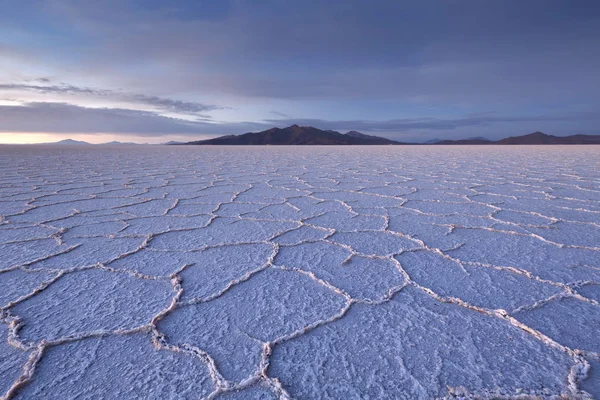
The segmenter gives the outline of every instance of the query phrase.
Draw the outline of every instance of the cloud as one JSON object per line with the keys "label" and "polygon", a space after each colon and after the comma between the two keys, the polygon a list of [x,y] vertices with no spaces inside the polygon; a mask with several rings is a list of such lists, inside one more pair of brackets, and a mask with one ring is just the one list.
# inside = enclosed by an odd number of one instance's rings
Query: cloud
{"label": "cloud", "polygon": [[291,116],[287,114],[281,112],[275,111],[270,111],[269,113],[278,117],[283,118],[287,118],[287,119],[291,118]]}
{"label": "cloud", "polygon": [[111,133],[134,134],[142,136],[162,136],[172,134],[178,134],[191,135],[200,133],[216,135],[226,133],[237,133],[243,128],[254,128],[253,123],[220,125],[201,121],[192,121],[164,116],[154,112],[116,108],[97,108],[83,107],[65,103],[34,102],[19,106],[0,106],[0,132],[37,132],[60,133]]}
{"label": "cloud", "polygon": [[[190,92],[199,91],[255,98],[299,99],[316,98],[385,98],[408,99],[418,96],[452,102],[468,100],[475,103],[503,100],[510,96],[517,101],[542,101],[559,92],[566,96],[597,96],[600,85],[595,77],[600,64],[598,2],[583,0],[574,6],[567,1],[532,0],[527,2],[431,1],[412,2],[388,0],[379,1],[355,0],[324,2],[307,0],[290,7],[279,1],[254,2],[245,0],[204,3],[198,8],[191,2],[182,2],[182,12],[171,13],[156,5],[140,7],[138,2],[125,0],[88,3],[64,0],[52,16],[64,20],[86,39],[93,50],[77,57],[78,66],[85,65],[96,70],[109,71],[115,79]],[[130,71],[143,67],[144,73],[138,77]]]}
{"label": "cloud", "polygon": [[215,123],[166,117],[154,112],[117,108],[92,108],[63,103],[34,102],[23,105],[0,106],[0,132],[37,132],[77,134],[86,133],[111,133],[150,137],[177,135],[181,136],[238,134],[268,129],[274,126],[283,127],[294,124],[315,126],[321,129],[331,129],[343,131],[352,130],[377,133],[389,137],[402,137],[404,133],[427,132],[436,132],[441,133],[464,128],[483,127],[506,123],[542,123],[568,121],[591,121],[594,125],[600,118],[600,113],[596,112],[558,115],[524,116],[498,116],[491,114],[476,115],[453,119],[426,118],[414,119],[400,119],[381,121],[355,120],[289,119],[272,119],[256,122]]}
{"label": "cloud", "polygon": [[[0,85],[0,91],[29,91],[44,94],[67,95],[81,95],[104,98],[131,103],[150,106],[160,111],[183,114],[192,114],[192,115],[225,108],[221,106],[178,100],[155,96],[104,89],[99,89],[86,87],[82,87],[64,83],[56,85],[46,84],[43,85],[35,84],[5,83]],[[51,82],[48,78],[39,78],[34,81],[45,83]]]}

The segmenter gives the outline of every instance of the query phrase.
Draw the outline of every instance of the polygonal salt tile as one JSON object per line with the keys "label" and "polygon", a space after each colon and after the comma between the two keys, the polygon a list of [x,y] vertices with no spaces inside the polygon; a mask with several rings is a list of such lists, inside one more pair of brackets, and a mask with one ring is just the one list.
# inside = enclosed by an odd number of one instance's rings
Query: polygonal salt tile
{"label": "polygonal salt tile", "polygon": [[427,247],[438,248],[443,250],[453,248],[462,243],[450,233],[450,227],[446,226],[434,225],[421,221],[422,217],[414,215],[410,216],[395,216],[391,215],[388,230],[406,235],[423,242]]}
{"label": "polygonal salt tile", "polygon": [[77,241],[75,238],[99,236],[106,236],[118,234],[120,230],[124,229],[127,226],[125,222],[119,221],[108,221],[106,222],[102,222],[83,225],[68,228],[66,232],[61,235],[62,239],[66,242],[71,241]]}
{"label": "polygonal salt tile", "polygon": [[11,312],[21,318],[24,325],[19,331],[19,336],[27,341],[53,340],[63,337],[83,334],[90,331],[103,330],[131,329],[149,323],[153,317],[170,304],[174,292],[170,282],[135,278],[127,274],[93,269],[66,274],[41,292],[11,308]]}
{"label": "polygonal salt tile", "polygon": [[170,211],[168,215],[173,216],[192,216],[204,214],[209,214],[219,205],[217,204],[181,204],[181,200],[176,207]]}
{"label": "polygonal salt tile", "polygon": [[86,339],[54,346],[47,349],[38,364],[32,381],[20,390],[14,399],[30,399],[39,398],[60,400],[77,398],[86,399],[108,398],[115,399],[198,399],[206,396],[214,389],[207,366],[198,358],[177,352],[155,349],[149,336],[145,334],[121,335]]}
{"label": "polygonal salt tile", "polygon": [[12,267],[31,263],[36,260],[56,254],[67,250],[70,246],[59,246],[55,239],[42,239],[38,240],[4,244],[0,244],[0,254],[3,254],[0,258],[0,270]]}
{"label": "polygonal salt tile", "polygon": [[510,222],[522,225],[527,225],[546,226],[550,224],[553,220],[549,218],[534,214],[530,213],[521,212],[508,210],[502,210],[493,215],[498,219],[503,221]]}
{"label": "polygonal salt tile", "polygon": [[[594,247],[600,249],[600,227],[588,224],[561,222],[563,221],[555,223],[548,228],[528,228],[529,231],[551,241],[565,245]],[[600,214],[597,219],[600,220]]]}
{"label": "polygonal salt tile", "polygon": [[257,211],[266,205],[262,204],[246,203],[235,202],[233,203],[228,203],[220,205],[214,213],[217,215],[224,217],[235,217],[242,216],[248,213]]}
{"label": "polygonal salt tile", "polygon": [[148,217],[129,219],[126,221],[129,226],[122,231],[121,234],[126,235],[144,235],[155,234],[165,232],[172,230],[202,228],[209,222],[211,217],[207,215],[191,216],[182,217],[167,215],[168,216]]}
{"label": "polygonal salt tile", "polygon": [[47,238],[59,231],[57,230],[39,226],[22,226],[11,224],[7,224],[5,225],[0,225],[0,243],[17,242],[35,239],[42,239]]}
{"label": "polygonal salt tile", "polygon": [[440,303],[417,289],[409,286],[396,295],[391,301],[377,306],[354,305],[344,317],[275,347],[268,372],[270,376],[278,379],[293,398],[321,399],[336,398],[352,399],[377,398],[411,399],[420,398],[436,398],[448,395],[449,387],[463,387],[477,393],[487,390],[493,393],[509,395],[526,394],[547,396],[568,393],[566,378],[573,362],[568,354],[544,344],[527,333],[498,318],[485,315],[451,304]]}
{"label": "polygonal salt tile", "polygon": [[275,237],[272,241],[280,244],[281,245],[292,245],[299,244],[306,241],[317,241],[326,237],[330,235],[329,231],[325,229],[319,229],[304,225],[296,229],[292,230]]}
{"label": "polygonal salt tile", "polygon": [[542,241],[537,238],[507,233],[472,229],[455,229],[451,236],[463,243],[462,247],[446,252],[451,256],[466,261],[484,263],[501,266],[510,266],[526,270],[543,278],[564,283],[580,280],[600,279],[600,269],[581,269],[573,267],[580,265],[598,266],[600,260],[598,251],[580,249],[562,248]]}
{"label": "polygonal salt tile", "polygon": [[349,231],[372,230],[384,229],[385,225],[385,217],[373,216],[356,215],[348,211],[344,212],[327,212],[324,214],[316,217],[310,218],[305,221],[308,224],[314,225],[326,228],[330,228],[343,231]]}
{"label": "polygonal salt tile", "polygon": [[171,199],[152,199],[152,200],[132,205],[124,206],[118,208],[117,210],[120,212],[125,212],[131,215],[140,217],[149,216],[160,216],[164,214],[168,209],[172,207],[174,201]]}
{"label": "polygonal salt tile", "polygon": [[412,249],[416,249],[422,247],[416,242],[404,237],[387,232],[338,232],[329,238],[334,242],[350,246],[356,251],[364,254],[384,256]]}
{"label": "polygonal salt tile", "polygon": [[44,282],[52,279],[56,274],[44,272],[30,272],[19,269],[6,272],[0,272],[0,307],[3,307],[20,298],[31,293],[36,289],[41,287]]}
{"label": "polygonal salt tile", "polygon": [[572,349],[578,349],[596,352],[600,352],[600,336],[596,334],[594,327],[600,326],[600,308],[596,305],[592,304],[570,297],[552,301],[538,308],[531,310],[526,310],[515,314],[514,317],[525,324],[541,332],[557,342]]}
{"label": "polygonal salt tile", "polygon": [[300,226],[295,222],[257,221],[242,220],[235,218],[217,218],[210,223],[206,228],[194,229],[188,231],[176,232],[168,232],[155,237],[151,242],[149,247],[157,249],[168,250],[179,250],[183,251],[200,249],[206,246],[212,246],[222,244],[229,244],[255,242],[265,241],[278,234]]}
{"label": "polygonal salt tile", "polygon": [[363,207],[393,207],[402,205],[405,200],[400,197],[386,197],[374,194],[357,192],[337,191],[331,191],[329,192],[315,192],[313,195],[318,198],[328,200],[332,200],[343,201],[352,206]]}
{"label": "polygonal salt tile", "polygon": [[[125,237],[117,238],[111,238],[99,237],[95,238],[72,238],[68,244],[70,246],[80,245],[72,250],[34,263],[29,266],[33,268],[68,269],[78,267],[94,265],[98,263],[107,263],[127,253],[133,252],[143,244],[145,238],[129,238]],[[66,247],[65,244],[60,247]]]}
{"label": "polygonal salt tile", "polygon": [[453,202],[423,201],[409,200],[403,207],[410,209],[414,209],[428,214],[447,215],[461,214],[466,215],[481,216],[485,216],[489,215],[497,209],[495,207],[477,203]]}
{"label": "polygonal salt tile", "polygon": [[226,288],[232,281],[237,280],[257,269],[263,267],[274,254],[274,247],[267,244],[260,243],[258,244],[225,246],[207,249],[200,252],[188,253],[189,259],[193,262],[192,266],[188,267],[179,274],[182,279],[182,284],[184,291],[182,299],[203,298],[216,294]]}
{"label": "polygonal salt tile", "polygon": [[222,296],[209,302],[178,308],[166,316],[158,325],[159,331],[166,334],[168,342],[179,346],[186,344],[195,346],[207,352],[216,362],[217,367],[225,378],[239,381],[251,375],[258,366],[263,345],[259,341],[270,341],[303,328],[320,320],[332,317],[338,313],[345,303],[343,298],[317,282],[299,273],[269,269],[257,274],[244,283],[233,287]]}
{"label": "polygonal salt tile", "polygon": [[162,251],[153,251],[150,249],[146,248],[111,262],[106,265],[112,268],[134,271],[145,275],[156,276],[169,276],[180,269],[185,265],[193,262],[194,253]]}
{"label": "polygonal salt tile", "polygon": [[294,268],[298,268],[313,273],[318,277],[346,292],[351,296],[360,299],[367,299],[376,300],[384,298],[390,290],[405,283],[404,277],[392,261],[384,259],[377,259],[355,256],[345,263],[350,253],[342,247],[326,243],[309,243],[300,245],[280,248],[274,264]]}
{"label": "polygonal salt tile", "polygon": [[319,200],[315,198],[305,197],[296,197],[288,200],[287,202],[300,209],[303,215],[312,215],[316,216],[329,211],[346,212],[347,208],[340,203],[335,201],[331,201]]}
{"label": "polygonal salt tile", "polygon": [[29,353],[23,351],[12,346],[8,342],[8,327],[4,324],[0,323],[0,396],[6,393],[21,374],[24,366],[28,359]]}
{"label": "polygonal salt tile", "polygon": [[561,291],[561,289],[529,278],[523,275],[481,266],[462,265],[439,255],[426,251],[404,253],[395,257],[401,264],[412,280],[424,287],[428,288],[441,296],[458,298],[472,305],[492,309],[503,309],[509,312],[521,306],[528,305],[547,298]]}

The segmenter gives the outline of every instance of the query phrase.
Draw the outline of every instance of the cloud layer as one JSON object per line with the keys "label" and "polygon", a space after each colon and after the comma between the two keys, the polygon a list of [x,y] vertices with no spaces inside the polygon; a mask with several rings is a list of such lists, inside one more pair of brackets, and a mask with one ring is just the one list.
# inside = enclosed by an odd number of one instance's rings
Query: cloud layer
{"label": "cloud layer", "polygon": [[554,134],[600,133],[597,118],[600,107],[600,4],[595,1],[546,0],[486,2],[475,0],[446,1],[348,0],[287,2],[279,0],[225,0],[220,2],[112,0],[98,2],[74,0],[23,0],[0,13],[0,99],[4,131],[72,133],[103,132],[146,135],[238,133],[293,122],[316,125],[320,128],[380,132],[391,137],[453,137],[486,135],[492,138],[542,129]]}

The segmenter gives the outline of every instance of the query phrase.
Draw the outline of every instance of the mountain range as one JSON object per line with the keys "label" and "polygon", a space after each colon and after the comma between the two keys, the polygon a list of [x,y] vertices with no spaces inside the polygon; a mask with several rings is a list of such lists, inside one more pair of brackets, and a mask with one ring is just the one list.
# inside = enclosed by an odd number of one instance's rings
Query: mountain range
{"label": "mountain range", "polygon": [[[259,132],[252,132],[239,135],[228,135],[210,139],[187,142],[170,141],[162,144],[167,145],[541,145],[600,144],[600,135],[587,135],[579,134],[568,136],[553,136],[538,131],[530,134],[519,136],[513,136],[494,141],[483,137],[473,137],[465,139],[453,140],[432,139],[421,143],[407,142],[402,142],[354,131],[343,133],[332,130],[323,130],[309,126],[292,125],[286,128],[273,128]],[[49,143],[39,143],[43,145],[86,146],[95,145],[88,142],[68,139]],[[121,146],[126,145],[135,145],[137,143],[113,141],[99,145]]]}
{"label": "mountain range", "polygon": [[183,144],[196,145],[373,145],[402,144],[402,143],[385,138],[363,134],[355,131],[351,131],[345,134],[331,130],[322,130],[308,126],[303,126],[293,125],[286,128],[273,128],[260,132],[253,132],[240,135],[229,135],[211,139],[189,142]]}
{"label": "mountain range", "polygon": [[462,144],[475,145],[488,145],[492,144],[509,145],[561,144],[600,144],[600,135],[584,135],[580,134],[562,137],[545,134],[541,132],[536,132],[521,136],[516,136],[494,141],[481,137],[476,137],[458,140],[434,140],[423,143],[407,143],[376,136],[364,134],[356,131],[351,131],[344,134],[333,130],[322,130],[308,126],[293,125],[286,128],[273,128],[259,132],[252,132],[240,135],[230,135],[209,139],[184,143],[173,143],[184,145],[458,145]]}

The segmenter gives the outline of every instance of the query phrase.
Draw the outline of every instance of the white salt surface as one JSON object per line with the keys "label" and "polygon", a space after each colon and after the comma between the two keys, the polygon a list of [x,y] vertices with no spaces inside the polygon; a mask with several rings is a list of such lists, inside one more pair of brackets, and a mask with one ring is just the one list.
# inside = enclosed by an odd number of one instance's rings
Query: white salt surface
{"label": "white salt surface", "polygon": [[207,147],[162,146],[66,148],[0,146],[0,399],[202,399],[302,399],[561,398],[586,399],[600,396],[600,147],[487,146],[369,147]]}

